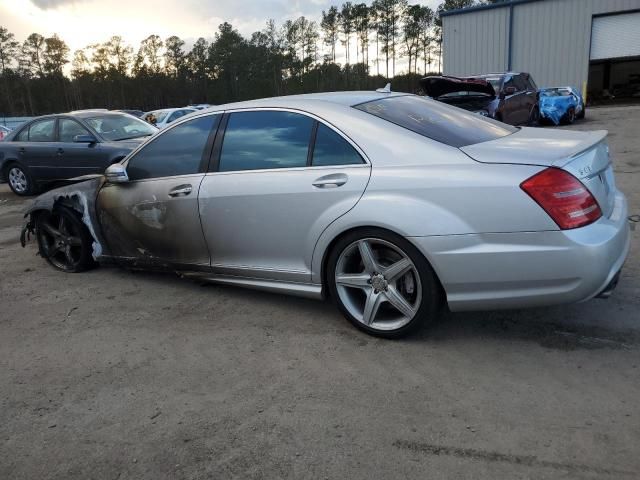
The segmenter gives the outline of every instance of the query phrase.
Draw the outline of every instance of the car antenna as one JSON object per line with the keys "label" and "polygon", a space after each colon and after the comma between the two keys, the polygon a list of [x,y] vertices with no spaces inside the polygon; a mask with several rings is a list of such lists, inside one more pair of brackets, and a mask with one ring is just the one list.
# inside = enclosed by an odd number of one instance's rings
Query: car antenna
{"label": "car antenna", "polygon": [[387,83],[384,88],[380,88],[376,89],[376,92],[383,93],[391,93],[391,83]]}

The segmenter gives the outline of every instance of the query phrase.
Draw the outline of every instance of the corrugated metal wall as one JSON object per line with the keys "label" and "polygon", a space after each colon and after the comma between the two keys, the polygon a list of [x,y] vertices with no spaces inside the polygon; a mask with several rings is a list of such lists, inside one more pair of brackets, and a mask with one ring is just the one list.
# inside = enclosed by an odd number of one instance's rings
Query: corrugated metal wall
{"label": "corrugated metal wall", "polygon": [[[588,76],[592,16],[598,14],[640,9],[640,0],[542,0],[534,2],[513,5],[512,70],[530,72],[539,86],[573,85],[581,89]],[[508,70],[509,6],[484,10],[443,17],[443,73],[450,75],[469,75]]]}
{"label": "corrugated metal wall", "polygon": [[443,17],[444,34],[443,39],[443,73],[451,75],[468,75],[476,73],[486,73],[494,71],[504,71],[507,67],[507,52],[509,21],[509,8],[499,8],[472,13]]}

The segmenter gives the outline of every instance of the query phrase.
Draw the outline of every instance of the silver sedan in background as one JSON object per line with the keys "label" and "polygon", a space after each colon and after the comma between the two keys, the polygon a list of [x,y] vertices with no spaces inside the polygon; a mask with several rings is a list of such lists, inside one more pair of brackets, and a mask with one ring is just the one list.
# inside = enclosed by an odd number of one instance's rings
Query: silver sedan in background
{"label": "silver sedan in background", "polygon": [[513,127],[428,99],[400,93],[345,92],[273,98],[220,106],[177,121],[131,153],[125,160],[108,168],[105,176],[57,189],[35,200],[25,232],[36,232],[41,256],[62,271],[83,271],[98,262],[177,271],[218,282],[318,298],[330,296],[353,325],[376,336],[397,337],[433,320],[443,305],[454,311],[538,306],[582,301],[611,293],[629,249],[626,199],[616,187],[604,131],[586,133]]}

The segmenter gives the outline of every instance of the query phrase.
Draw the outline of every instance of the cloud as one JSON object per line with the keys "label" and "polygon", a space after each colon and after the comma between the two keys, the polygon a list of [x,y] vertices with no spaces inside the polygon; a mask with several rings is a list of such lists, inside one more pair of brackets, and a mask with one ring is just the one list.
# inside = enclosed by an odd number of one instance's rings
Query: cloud
{"label": "cloud", "polygon": [[39,8],[43,10],[55,9],[59,7],[76,3],[76,0],[32,0],[32,3]]}
{"label": "cloud", "polygon": [[[133,3],[129,0],[45,0],[0,0],[0,18],[2,23],[21,40],[34,31],[47,36],[57,33],[74,51],[94,43],[107,41],[113,34],[121,36],[136,49],[141,41],[151,34],[159,34],[163,39],[174,34],[186,40],[186,49],[190,48],[197,37],[213,40],[220,23],[228,22],[244,36],[249,38],[253,32],[264,29],[268,20],[273,18],[279,27],[287,20],[293,20],[302,15],[313,21],[320,22],[322,11],[334,5],[340,6],[344,0],[137,0]],[[409,3],[420,3],[434,7],[442,0],[409,0]],[[344,62],[344,49],[340,46],[337,53],[339,62]],[[373,0],[360,0],[370,5]],[[321,44],[321,55],[326,52]]]}

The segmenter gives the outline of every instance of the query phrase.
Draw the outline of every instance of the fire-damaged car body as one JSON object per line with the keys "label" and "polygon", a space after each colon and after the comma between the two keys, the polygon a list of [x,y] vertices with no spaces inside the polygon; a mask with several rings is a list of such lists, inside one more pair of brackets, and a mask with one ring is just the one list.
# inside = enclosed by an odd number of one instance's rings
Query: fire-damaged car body
{"label": "fire-damaged car body", "polygon": [[442,76],[432,76],[423,78],[420,83],[422,89],[425,94],[433,99],[513,125],[535,125],[539,119],[538,96],[537,88],[529,73],[508,72],[464,77]]}
{"label": "fire-damaged car body", "polygon": [[178,119],[100,175],[82,179],[39,196],[27,211],[22,243],[35,234],[41,257],[61,271],[80,272],[98,263],[113,263],[138,269],[160,269],[215,282],[314,298],[331,297],[348,320],[368,334],[394,338],[436,319],[441,305],[453,311],[532,307],[577,302],[612,293],[630,246],[626,199],[616,186],[605,133],[513,127],[424,97],[386,91],[378,92],[343,92],[262,99],[216,107]]}

